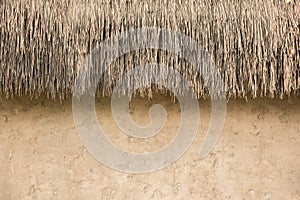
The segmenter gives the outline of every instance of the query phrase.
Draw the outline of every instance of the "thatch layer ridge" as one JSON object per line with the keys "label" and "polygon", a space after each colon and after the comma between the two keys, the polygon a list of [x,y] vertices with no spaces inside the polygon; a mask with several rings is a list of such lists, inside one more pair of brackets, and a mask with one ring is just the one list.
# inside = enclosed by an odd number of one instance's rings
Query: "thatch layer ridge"
{"label": "thatch layer ridge", "polygon": [[[172,1],[167,0],[153,1],[127,0],[23,0],[5,0],[0,2],[0,93],[8,97],[28,95],[32,97],[45,94],[53,98],[58,97],[62,99],[71,97],[76,75],[85,56],[106,39],[127,30],[144,27],[158,27],[170,29],[187,35],[200,43],[209,54],[220,71],[228,97],[262,96],[277,97],[300,93],[300,2],[295,0],[288,3],[282,0],[192,0],[184,1],[180,0]],[[182,72],[185,77],[190,80],[199,98],[207,96],[208,92],[203,85],[203,81],[197,73],[189,70],[189,63],[175,55],[169,54],[163,51],[150,49],[131,53],[120,57],[111,67],[111,78],[112,82],[122,75],[125,71],[148,61],[167,64]],[[110,86],[100,85],[98,89],[98,95],[110,95],[112,91]],[[151,88],[143,88],[147,95],[151,94]],[[155,85],[154,89],[164,90],[160,87]],[[148,76],[142,72],[140,76]]]}

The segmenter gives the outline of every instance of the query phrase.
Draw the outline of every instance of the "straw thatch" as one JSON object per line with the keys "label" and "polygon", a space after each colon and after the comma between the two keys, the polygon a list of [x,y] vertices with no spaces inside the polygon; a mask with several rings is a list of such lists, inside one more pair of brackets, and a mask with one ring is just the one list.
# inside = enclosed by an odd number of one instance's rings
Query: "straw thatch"
{"label": "straw thatch", "polygon": [[[262,96],[275,97],[281,97],[292,94],[300,94],[300,3],[296,0],[289,1],[279,0],[182,0],[171,1],[167,0],[154,1],[124,0],[3,0],[0,3],[0,92],[6,96],[24,95],[35,96],[46,94],[50,97],[63,99],[71,96],[77,71],[85,55],[104,40],[125,30],[141,27],[162,27],[181,32],[191,37],[201,44],[210,54],[216,65],[220,70],[228,97]],[[150,60],[155,62],[168,64],[182,72],[191,82],[199,97],[206,96],[207,92],[196,72],[190,71],[186,61],[162,51],[150,49],[132,53],[123,56],[114,62],[111,77],[113,81],[127,70]],[[101,95],[111,95],[111,87],[100,86],[97,92]],[[151,89],[147,88],[147,94],[151,94]]]}

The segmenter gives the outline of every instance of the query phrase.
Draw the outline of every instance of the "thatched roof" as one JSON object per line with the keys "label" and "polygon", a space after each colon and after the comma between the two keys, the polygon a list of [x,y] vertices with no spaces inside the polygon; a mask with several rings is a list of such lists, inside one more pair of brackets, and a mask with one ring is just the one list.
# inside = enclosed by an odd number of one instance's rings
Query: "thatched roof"
{"label": "thatched roof", "polygon": [[[45,94],[51,97],[58,97],[62,99],[71,96],[77,71],[85,55],[106,39],[123,31],[141,27],[162,27],[186,34],[201,44],[204,49],[208,51],[220,71],[228,97],[260,96],[277,97],[300,93],[300,1],[268,0],[193,0],[185,1],[181,0],[171,1],[108,0],[1,0],[0,6],[0,94],[7,96],[19,96],[26,95],[33,96]],[[207,96],[207,92],[200,77],[194,72],[187,70],[189,63],[175,55],[169,54],[163,51],[150,49],[127,54],[115,61],[112,67],[112,80],[117,78],[128,69],[149,61],[168,64],[182,72],[191,82],[199,97]],[[111,87],[99,86],[98,91],[100,95],[111,95]]]}

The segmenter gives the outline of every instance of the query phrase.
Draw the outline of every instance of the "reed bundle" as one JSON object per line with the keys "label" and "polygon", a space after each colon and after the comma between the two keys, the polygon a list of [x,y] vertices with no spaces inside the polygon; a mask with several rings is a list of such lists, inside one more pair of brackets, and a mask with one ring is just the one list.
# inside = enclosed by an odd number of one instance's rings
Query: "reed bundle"
{"label": "reed bundle", "polygon": [[[208,52],[220,71],[228,97],[266,96],[271,98],[300,93],[300,2],[295,0],[290,1],[276,0],[163,0],[156,1],[123,0],[0,0],[0,94],[10,97],[28,95],[32,97],[45,94],[50,98],[58,98],[63,99],[71,97],[77,71],[82,62],[83,58],[103,41],[113,35],[117,35],[126,30],[143,27],[162,27],[186,34],[201,44],[204,49]],[[127,70],[149,61],[167,64],[183,73],[192,84],[199,98],[204,97],[208,94],[198,73],[190,70],[189,63],[175,55],[160,50],[148,49],[124,55],[112,63],[110,77],[114,81]],[[111,95],[111,87],[99,86],[98,95]],[[140,89],[150,95],[153,88]],[[141,72],[140,77],[148,76],[145,72]],[[158,74],[167,78],[167,73]],[[162,89],[157,85],[154,89]]]}

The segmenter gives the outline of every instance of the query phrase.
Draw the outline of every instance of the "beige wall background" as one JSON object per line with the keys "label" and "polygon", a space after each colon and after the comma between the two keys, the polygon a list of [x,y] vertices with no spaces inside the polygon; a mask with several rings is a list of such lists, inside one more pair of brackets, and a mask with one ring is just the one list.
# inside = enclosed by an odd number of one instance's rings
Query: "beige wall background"
{"label": "beige wall background", "polygon": [[[202,143],[210,120],[210,101],[199,101],[201,122],[198,135],[194,143],[181,159],[163,170],[149,174],[132,174],[120,173],[102,165],[89,154],[81,143],[75,129],[72,114],[71,101],[66,101],[62,104],[42,98],[30,101],[26,98],[16,98],[12,100],[2,100],[0,108],[0,199],[96,199],[239,199],[295,199],[300,199],[300,102],[299,98],[292,97],[288,100],[279,100],[259,99],[246,101],[242,100],[229,100],[226,121],[220,141],[210,155],[202,159],[197,154]],[[180,117],[180,108],[178,103],[171,103],[169,97],[157,96],[150,101],[136,97],[130,105],[130,112],[134,120],[141,125],[150,122],[147,113],[152,103],[160,103],[165,107],[168,113],[168,119],[165,127],[161,133],[150,139],[146,140],[131,138],[120,132],[114,123],[110,109],[110,98],[104,98],[96,100],[98,120],[110,139],[117,145],[124,149],[136,152],[147,152],[159,149],[165,145],[175,136]]]}

